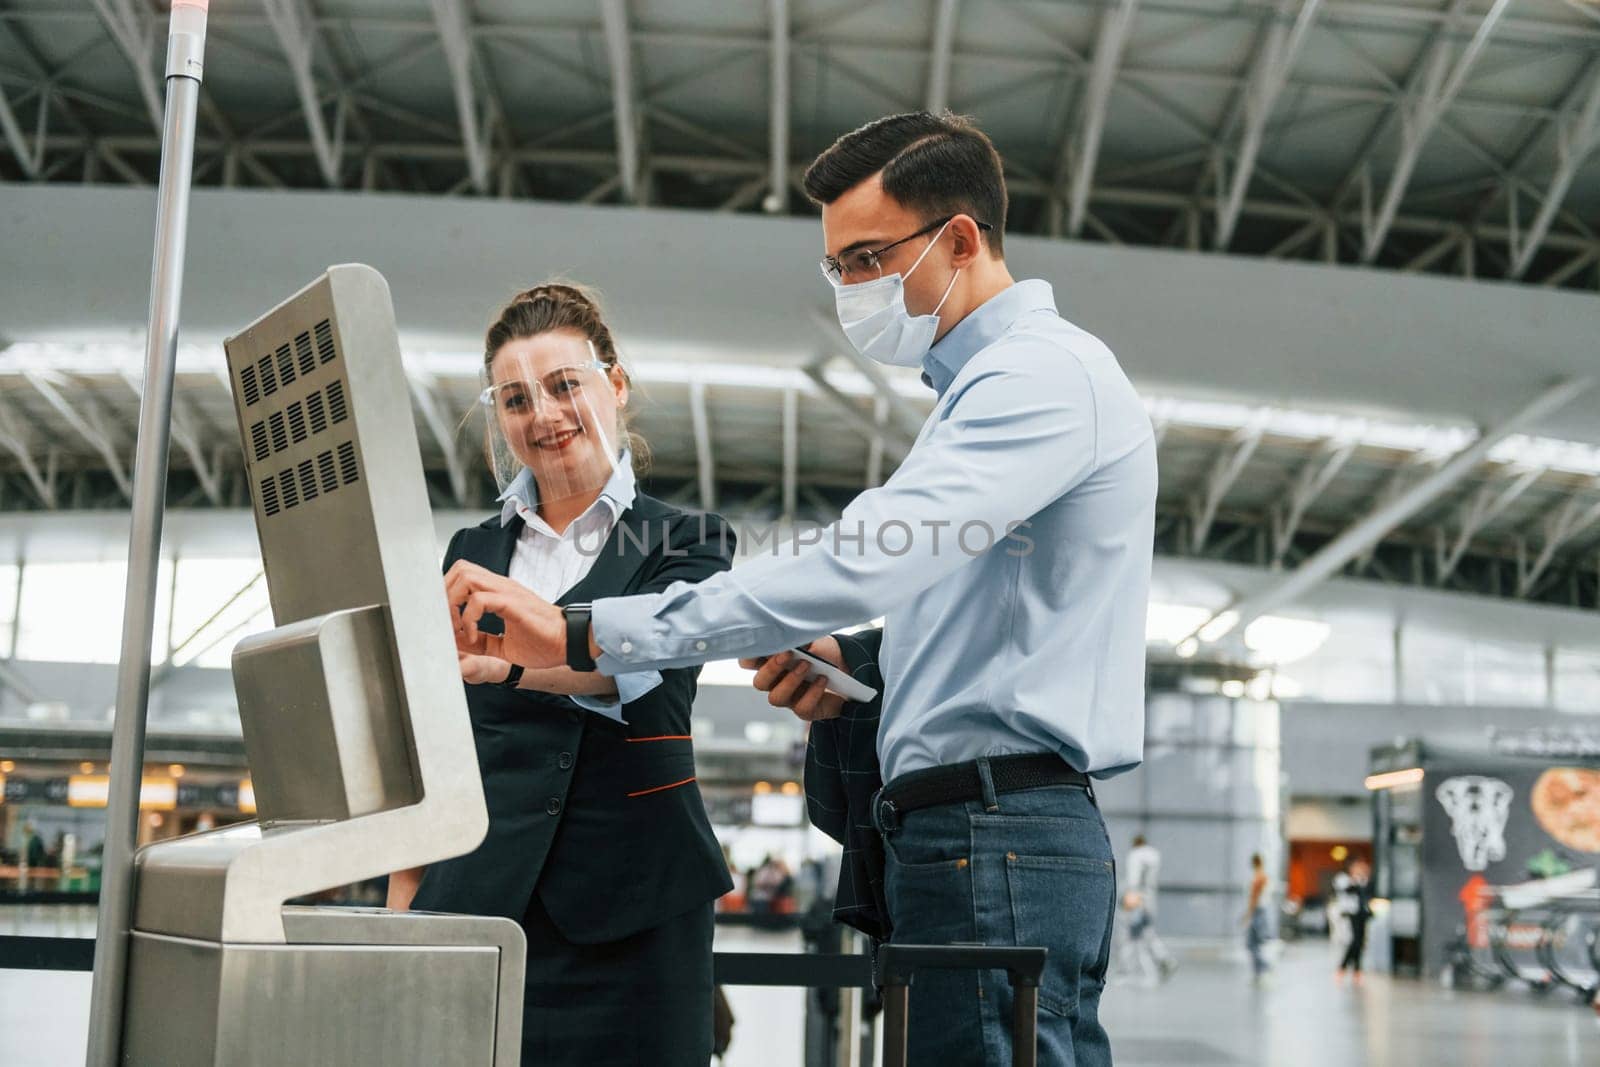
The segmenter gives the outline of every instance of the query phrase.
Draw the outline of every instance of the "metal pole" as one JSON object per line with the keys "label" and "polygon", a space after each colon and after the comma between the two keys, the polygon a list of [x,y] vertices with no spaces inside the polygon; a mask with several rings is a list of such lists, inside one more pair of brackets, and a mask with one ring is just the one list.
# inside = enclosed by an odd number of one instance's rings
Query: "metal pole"
{"label": "metal pole", "polygon": [[175,362],[198,96],[202,74],[208,0],[173,0],[169,30],[166,75],[167,89],[144,376],[136,454],[121,653],[118,676],[87,1058],[88,1067],[112,1067],[119,1062],[132,899],[133,852],[136,847],[158,567],[168,463]]}
{"label": "metal pole", "polygon": [[1021,983],[1012,981],[1013,1002],[1012,1036],[1013,1046],[1013,1067],[1037,1067],[1037,1037],[1038,985],[1029,983]]}
{"label": "metal pole", "polygon": [[883,1005],[883,1049],[882,1062],[885,1067],[908,1067],[908,1032],[909,986],[905,984],[886,984],[882,987]]}
{"label": "metal pole", "polygon": [[790,17],[788,0],[769,0],[771,24],[771,44],[769,94],[770,179],[768,193],[762,204],[768,214],[785,214],[788,208],[790,128],[789,120],[791,100],[789,24]]}

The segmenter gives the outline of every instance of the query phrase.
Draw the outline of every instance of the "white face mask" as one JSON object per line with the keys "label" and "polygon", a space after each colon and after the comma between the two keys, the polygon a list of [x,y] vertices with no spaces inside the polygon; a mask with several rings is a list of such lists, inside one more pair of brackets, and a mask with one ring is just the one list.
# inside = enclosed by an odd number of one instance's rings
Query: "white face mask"
{"label": "white face mask", "polygon": [[946,223],[905,274],[892,274],[868,282],[846,285],[834,280],[824,267],[824,276],[834,288],[838,319],[846,336],[859,353],[880,363],[893,366],[919,366],[935,341],[939,324],[938,313],[952,290],[960,271],[956,271],[935,309],[930,314],[914,316],[907,311],[904,298],[904,280],[914,272],[948,227]]}

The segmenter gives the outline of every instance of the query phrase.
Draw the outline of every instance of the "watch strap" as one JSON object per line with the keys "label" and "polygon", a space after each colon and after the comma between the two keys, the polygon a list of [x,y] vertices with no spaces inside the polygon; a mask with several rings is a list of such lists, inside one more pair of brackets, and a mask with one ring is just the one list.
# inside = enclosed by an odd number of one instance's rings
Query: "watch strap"
{"label": "watch strap", "polygon": [[498,683],[496,683],[499,687],[507,689],[517,689],[524,672],[524,666],[514,663],[510,665],[510,670],[507,677]]}
{"label": "watch strap", "polygon": [[565,605],[562,610],[566,623],[566,663],[569,668],[578,672],[594,672],[597,666],[589,651],[590,627],[592,612],[590,603]]}

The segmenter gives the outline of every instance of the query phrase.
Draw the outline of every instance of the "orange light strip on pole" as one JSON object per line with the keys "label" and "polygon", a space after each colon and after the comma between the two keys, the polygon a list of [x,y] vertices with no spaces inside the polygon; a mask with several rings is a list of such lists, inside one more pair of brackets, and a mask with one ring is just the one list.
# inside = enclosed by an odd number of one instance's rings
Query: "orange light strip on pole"
{"label": "orange light strip on pole", "polygon": [[1367,790],[1374,791],[1419,784],[1423,781],[1424,773],[1423,768],[1408,768],[1369,776],[1364,779],[1364,785]]}
{"label": "orange light strip on pole", "polygon": [[240,781],[237,804],[240,811],[246,814],[255,814],[257,810],[252,780],[248,778]]}

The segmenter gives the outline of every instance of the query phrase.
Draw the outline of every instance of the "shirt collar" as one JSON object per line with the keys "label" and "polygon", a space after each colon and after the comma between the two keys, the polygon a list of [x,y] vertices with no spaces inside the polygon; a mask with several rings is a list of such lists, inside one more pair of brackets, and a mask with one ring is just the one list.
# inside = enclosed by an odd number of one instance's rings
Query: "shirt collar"
{"label": "shirt collar", "polygon": [[[608,480],[602,488],[596,503],[604,503],[611,511],[614,519],[633,504],[637,494],[637,484],[630,451],[624,451]],[[529,468],[524,467],[496,501],[502,503],[501,528],[505,527],[523,510],[536,514],[539,500],[537,484]]]}
{"label": "shirt collar", "polygon": [[1015,283],[976,308],[946,333],[930,350],[923,362],[923,381],[942,396],[960,371],[974,355],[994,342],[1024,314],[1040,310],[1056,311],[1052,288],[1047,281],[1031,279]]}

